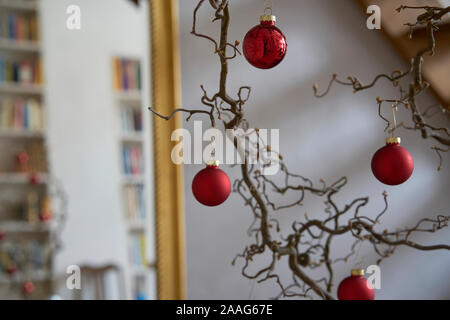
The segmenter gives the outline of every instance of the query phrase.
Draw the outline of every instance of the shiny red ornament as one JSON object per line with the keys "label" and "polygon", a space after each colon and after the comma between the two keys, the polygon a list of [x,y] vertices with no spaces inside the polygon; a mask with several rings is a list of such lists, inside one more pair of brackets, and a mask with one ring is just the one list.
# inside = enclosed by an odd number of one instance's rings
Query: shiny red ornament
{"label": "shiny red ornament", "polygon": [[231,190],[231,183],[226,173],[219,168],[217,162],[208,162],[207,167],[198,172],[194,178],[192,184],[192,190],[195,198],[202,204],[208,206],[217,206],[224,202],[230,194]]}
{"label": "shiny red ornament", "polygon": [[363,275],[364,275],[364,271],[361,269],[353,269],[350,276],[344,279],[339,285],[337,292],[339,300],[373,300],[375,295],[374,294],[374,290],[372,286]]}
{"label": "shiny red ornament", "polygon": [[275,16],[269,15],[263,15],[261,18],[260,24],[248,31],[243,41],[243,51],[246,58],[249,63],[258,68],[265,69],[273,68],[281,62],[286,55],[287,45],[286,39],[282,32],[275,25]]}
{"label": "shiny red ornament", "polygon": [[408,151],[400,145],[400,138],[388,138],[386,141],[386,145],[378,150],[373,156],[371,164],[372,171],[375,177],[384,184],[391,185],[398,185],[408,180],[412,173],[414,168],[414,162],[412,157]]}

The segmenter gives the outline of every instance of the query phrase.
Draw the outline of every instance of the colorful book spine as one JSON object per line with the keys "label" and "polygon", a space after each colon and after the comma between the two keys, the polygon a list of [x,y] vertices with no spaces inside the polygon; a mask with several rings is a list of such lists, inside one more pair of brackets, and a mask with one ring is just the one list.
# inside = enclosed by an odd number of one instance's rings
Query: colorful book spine
{"label": "colorful book spine", "polygon": [[123,158],[124,172],[126,175],[130,175],[131,173],[131,163],[130,152],[129,148],[125,147],[123,149]]}
{"label": "colorful book spine", "polygon": [[121,60],[118,58],[114,58],[113,61],[113,77],[114,87],[116,90],[120,90],[122,87],[122,79],[121,75],[122,73],[122,69]]}

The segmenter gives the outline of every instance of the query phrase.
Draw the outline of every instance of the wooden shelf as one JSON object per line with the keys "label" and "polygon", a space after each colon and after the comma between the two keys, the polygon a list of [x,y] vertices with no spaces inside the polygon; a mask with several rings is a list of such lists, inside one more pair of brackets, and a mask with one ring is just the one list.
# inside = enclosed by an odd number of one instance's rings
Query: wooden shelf
{"label": "wooden shelf", "polygon": [[128,222],[128,226],[131,231],[145,231],[147,226],[146,227],[146,222],[145,220],[137,219],[135,220],[129,220]]}
{"label": "wooden shelf", "polygon": [[[0,173],[0,184],[29,184],[30,176],[30,174],[24,173]],[[47,174],[38,173],[39,179],[39,185],[48,183],[47,182]]]}
{"label": "wooden shelf", "polygon": [[123,133],[121,138],[123,142],[135,142],[133,143],[143,142],[143,136],[142,132],[130,132],[128,133]]}
{"label": "wooden shelf", "polygon": [[8,82],[0,82],[0,93],[18,94],[33,95],[41,95],[43,90],[41,85],[31,84],[12,83]]}
{"label": "wooden shelf", "polygon": [[151,271],[151,269],[147,267],[142,266],[138,267],[139,266],[134,266],[132,270],[134,270],[133,271],[134,276],[147,276],[149,271]]}
{"label": "wooden shelf", "polygon": [[35,272],[28,276],[27,276],[22,273],[17,273],[12,276],[9,276],[4,274],[0,274],[0,284],[22,283],[22,282],[26,281],[41,282],[51,281],[54,279],[53,278],[49,273],[44,271],[39,271],[41,272]]}
{"label": "wooden shelf", "polygon": [[0,229],[2,232],[13,233],[34,233],[39,232],[46,233],[51,231],[54,226],[52,222],[47,223],[35,222],[37,223],[32,223],[24,221],[1,221],[0,225],[1,225]]}
{"label": "wooden shelf", "polygon": [[141,103],[142,101],[142,92],[139,90],[122,90],[120,91],[116,91],[115,96],[116,94],[116,99],[122,102],[128,102]]}
{"label": "wooden shelf", "polygon": [[31,130],[12,128],[0,128],[0,139],[3,138],[27,139],[43,139],[44,137],[44,132],[41,130]]}
{"label": "wooden shelf", "polygon": [[0,50],[18,51],[39,53],[40,49],[40,45],[38,42],[26,40],[14,40],[2,38],[0,38]]}
{"label": "wooden shelf", "polygon": [[144,182],[144,176],[141,174],[130,175],[132,174],[128,175],[124,175],[123,180],[123,182],[124,184],[135,185],[143,184]]}
{"label": "wooden shelf", "polygon": [[36,1],[16,0],[0,0],[0,8],[10,9],[15,10],[32,11],[36,11],[38,7],[38,5]]}

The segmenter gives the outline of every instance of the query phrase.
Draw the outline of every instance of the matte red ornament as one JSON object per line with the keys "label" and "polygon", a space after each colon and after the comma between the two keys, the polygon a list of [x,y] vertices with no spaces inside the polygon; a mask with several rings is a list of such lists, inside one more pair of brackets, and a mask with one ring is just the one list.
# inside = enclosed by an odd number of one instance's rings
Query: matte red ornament
{"label": "matte red ornament", "polygon": [[23,293],[26,295],[33,293],[35,290],[35,286],[33,282],[29,281],[25,282],[22,288]]}
{"label": "matte red ornament", "polygon": [[39,215],[39,218],[41,222],[47,222],[51,220],[52,218],[52,213],[48,211],[44,212]]}
{"label": "matte red ornament", "polygon": [[414,162],[412,157],[408,151],[400,145],[400,138],[388,138],[386,141],[386,145],[378,150],[373,156],[371,164],[372,171],[375,177],[384,184],[391,185],[398,185],[408,180],[412,173],[414,168]]}
{"label": "matte red ornament", "polygon": [[231,190],[231,183],[226,173],[219,168],[217,162],[212,162],[207,164],[206,168],[198,172],[194,178],[192,184],[192,190],[195,198],[202,204],[208,206],[217,206],[224,202],[230,194]]}
{"label": "matte red ornament", "polygon": [[353,269],[350,276],[344,279],[340,284],[337,292],[339,300],[373,300],[375,295],[374,294],[374,290],[372,286],[363,275],[364,275],[364,270],[360,269]]}
{"label": "matte red ornament", "polygon": [[9,265],[6,270],[6,271],[8,275],[12,275],[16,273],[18,270],[16,265],[14,264],[10,265]]}
{"label": "matte red ornament", "polygon": [[39,175],[37,174],[32,174],[31,176],[30,174],[29,180],[29,184],[33,185],[37,185],[40,184],[41,180]]}
{"label": "matte red ornament", "polygon": [[281,62],[286,55],[287,45],[286,39],[282,32],[275,25],[275,16],[269,15],[261,16],[261,23],[248,31],[243,41],[243,51],[246,58],[249,63],[258,68],[265,69],[273,68]]}

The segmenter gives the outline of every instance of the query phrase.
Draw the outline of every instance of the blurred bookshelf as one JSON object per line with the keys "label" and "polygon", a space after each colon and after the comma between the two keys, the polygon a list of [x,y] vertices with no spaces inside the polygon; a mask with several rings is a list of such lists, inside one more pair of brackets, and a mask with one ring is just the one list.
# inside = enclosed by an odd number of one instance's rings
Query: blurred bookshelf
{"label": "blurred bookshelf", "polygon": [[38,0],[0,0],[0,9],[14,10],[27,11],[31,11],[33,12],[38,10]]}
{"label": "blurred bookshelf", "polygon": [[[0,151],[0,187],[2,191],[0,195],[0,292],[7,294],[5,299],[46,299],[52,294],[53,260],[53,250],[52,239],[56,221],[53,218],[48,187],[48,174],[44,100],[39,28],[39,0],[0,0]],[[24,293],[25,284],[32,281],[33,290]]]}
{"label": "blurred bookshelf", "polygon": [[123,203],[123,215],[126,227],[128,242],[129,264],[127,268],[130,279],[131,299],[142,299],[149,296],[149,271],[153,269],[153,264],[149,261],[147,251],[149,237],[151,237],[148,202],[148,187],[145,177],[146,171],[145,164],[150,163],[145,157],[145,141],[144,136],[149,134],[143,123],[143,105],[141,60],[121,57],[114,57],[112,61],[113,77],[113,84],[120,129],[119,139],[120,159],[122,174],[121,188]]}

